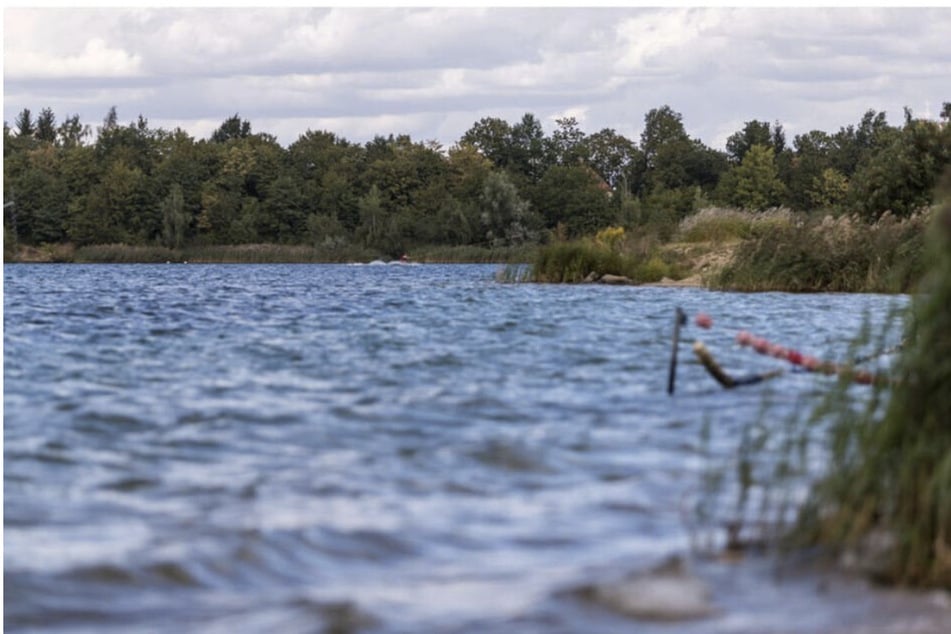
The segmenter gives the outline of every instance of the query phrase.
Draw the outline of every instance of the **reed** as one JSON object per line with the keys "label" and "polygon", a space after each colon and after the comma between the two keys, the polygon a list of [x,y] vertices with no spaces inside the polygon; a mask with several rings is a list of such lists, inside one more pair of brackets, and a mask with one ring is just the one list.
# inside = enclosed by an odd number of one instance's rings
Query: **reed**
{"label": "reed", "polygon": [[812,219],[801,222],[777,222],[754,231],[752,236],[739,244],[732,260],[711,282],[712,287],[724,290],[747,291],[828,292],[910,292],[923,272],[923,250],[925,229],[930,213],[926,212],[907,219],[900,219],[887,215],[873,225],[853,217]]}
{"label": "reed", "polygon": [[[832,418],[830,445],[832,461],[828,474],[818,482],[800,520],[798,537],[868,561],[868,571],[883,581],[916,586],[940,586],[951,588],[951,389],[951,263],[951,203],[944,203],[931,222],[926,243],[928,271],[913,302],[905,330],[906,346],[897,364],[894,386],[877,388],[863,407],[857,407],[853,396],[841,386],[830,394],[816,415]],[[946,191],[951,192],[951,180]]]}
{"label": "reed", "polygon": [[78,263],[162,263],[170,261],[182,261],[181,252],[159,246],[152,246],[117,244],[104,244],[100,245],[89,245],[77,248],[71,261]]}
{"label": "reed", "polygon": [[528,275],[528,280],[541,283],[578,283],[608,275],[626,277],[634,283],[645,283],[658,282],[665,278],[680,279],[685,275],[682,264],[674,253],[660,249],[655,241],[630,238],[619,238],[616,234],[603,232],[593,238],[554,243],[539,248]]}
{"label": "reed", "polygon": [[707,207],[681,221],[675,235],[675,239],[686,243],[707,242],[725,243],[748,239],[764,234],[775,228],[792,226],[797,221],[791,209],[778,208],[762,212],[756,212],[727,208]]}
{"label": "reed", "polygon": [[529,262],[534,258],[536,246],[513,246],[491,247],[475,245],[446,246],[432,246],[415,249],[409,254],[414,261],[435,263],[514,264]]}
{"label": "reed", "polygon": [[[900,328],[904,345],[889,374],[891,380],[857,387],[847,372],[821,394],[818,402],[804,403],[796,412],[775,423],[767,402],[758,419],[751,421],[735,455],[707,470],[717,475],[716,488],[710,488],[710,474],[705,472],[693,520],[706,522],[706,531],[716,513],[726,514],[730,543],[743,545],[734,536],[753,529],[753,540],[799,553],[810,552],[828,556],[844,567],[889,584],[951,588],[951,389],[951,220],[951,201],[935,209],[925,234],[923,262],[926,272],[908,309],[896,310],[881,328],[872,328],[869,319],[852,340],[851,359],[861,351],[890,349]],[[731,506],[722,494],[731,465],[735,470],[736,504]],[[951,193],[951,177],[946,191]]]}

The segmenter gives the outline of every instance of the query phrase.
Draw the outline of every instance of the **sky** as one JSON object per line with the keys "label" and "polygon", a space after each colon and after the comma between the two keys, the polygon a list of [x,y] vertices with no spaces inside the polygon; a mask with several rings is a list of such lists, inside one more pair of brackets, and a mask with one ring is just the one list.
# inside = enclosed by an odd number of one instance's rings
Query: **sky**
{"label": "sky", "polygon": [[561,118],[574,117],[587,135],[609,128],[637,142],[648,111],[666,105],[681,114],[687,133],[717,150],[750,119],[782,124],[788,139],[815,129],[832,133],[859,122],[866,110],[884,111],[893,126],[902,123],[906,106],[918,117],[937,119],[944,101],[951,101],[951,8],[939,4],[922,8],[853,7],[825,8],[803,6],[780,8],[694,6],[574,8],[528,4],[527,9],[502,6],[341,8],[290,6],[279,8],[232,6],[196,8],[99,6],[84,9],[5,5],[3,17],[3,116],[10,126],[25,107],[35,115],[48,106],[60,121],[74,113],[95,129],[114,105],[121,125],[143,116],[152,128],[182,129],[196,138],[205,138],[234,113],[251,123],[252,131],[272,134],[286,147],[308,130],[332,132],[352,142],[364,143],[377,135],[408,134],[415,141],[435,141],[448,149],[482,117],[496,117],[514,123],[531,112],[550,135]]}

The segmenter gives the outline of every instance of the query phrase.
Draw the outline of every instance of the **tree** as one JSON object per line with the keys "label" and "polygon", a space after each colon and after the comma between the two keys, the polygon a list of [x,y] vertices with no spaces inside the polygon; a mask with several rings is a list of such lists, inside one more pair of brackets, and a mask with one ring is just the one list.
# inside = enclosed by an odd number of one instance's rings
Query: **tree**
{"label": "tree", "polygon": [[270,187],[262,209],[264,225],[261,229],[259,238],[263,240],[284,243],[301,242],[305,237],[307,215],[305,210],[303,196],[298,181],[288,174],[281,174]]}
{"label": "tree", "polygon": [[886,212],[902,217],[908,216],[932,202],[934,189],[938,179],[951,162],[951,129],[933,121],[913,119],[907,123],[888,148],[876,154],[867,165],[858,171],[853,179],[850,200],[868,220],[874,221]]}
{"label": "tree", "polygon": [[553,162],[560,165],[571,165],[589,162],[588,150],[585,144],[585,135],[574,117],[556,119],[557,127],[550,140],[550,149]]}
{"label": "tree", "polygon": [[635,187],[637,167],[643,159],[643,155],[632,141],[617,133],[612,129],[603,129],[598,132],[588,136],[586,140],[588,163],[612,188],[621,187],[623,182],[626,191],[635,191]]}
{"label": "tree", "polygon": [[821,178],[823,171],[828,168],[832,167],[831,154],[834,147],[832,137],[828,134],[819,130],[813,130],[805,134],[797,135],[794,139],[794,149],[791,159],[789,176],[787,183],[786,202],[795,209],[802,210],[809,210],[813,203],[811,195],[816,180]]}
{"label": "tree", "polygon": [[176,183],[172,187],[168,195],[162,203],[162,217],[163,221],[162,240],[164,246],[173,249],[179,249],[183,245],[188,222],[188,217],[185,211],[182,187]]}
{"label": "tree", "polygon": [[766,122],[752,120],[747,122],[742,130],[735,133],[727,139],[726,148],[729,159],[735,164],[740,164],[746,154],[753,145],[759,145],[772,148],[776,157],[786,149],[785,144],[785,135],[781,125],[777,122],[773,128]]}
{"label": "tree", "polygon": [[460,200],[476,200],[481,193],[486,179],[493,168],[492,162],[486,157],[473,145],[466,143],[461,143],[450,148],[448,153],[447,176],[449,189],[453,196]]}
{"label": "tree", "polygon": [[104,174],[102,180],[91,189],[82,206],[70,209],[71,215],[68,229],[70,238],[79,245],[94,244],[106,244],[128,242],[130,238],[130,222],[136,211],[141,210],[139,194],[144,184],[144,174],[139,170],[120,161],[113,164]]}
{"label": "tree", "polygon": [[847,177],[834,168],[825,168],[820,176],[816,177],[812,188],[809,193],[813,206],[820,209],[835,209],[846,200],[849,190],[849,182]]}
{"label": "tree", "polygon": [[504,172],[497,171],[491,173],[486,180],[480,200],[481,214],[481,222],[485,238],[491,245],[496,246],[519,244],[532,240],[535,235],[534,231],[536,223],[534,215],[530,210],[530,205],[519,196],[517,188]]}
{"label": "tree", "polygon": [[36,123],[35,138],[39,141],[52,144],[56,141],[57,135],[55,116],[50,108],[44,108],[41,112]]}
{"label": "tree", "polygon": [[[668,105],[652,110],[645,117],[645,128],[641,136],[641,149],[644,154],[645,174],[643,191],[648,194],[663,191],[675,192],[681,189],[691,190],[675,195],[680,201],[695,199],[695,188],[699,187],[704,190],[713,190],[720,175],[726,168],[726,157],[721,153],[707,148],[702,142],[690,138],[685,131],[680,114],[675,112]],[[678,208],[684,207],[678,203]]]}
{"label": "tree", "polygon": [[658,158],[665,146],[688,143],[689,139],[682,122],[682,116],[665,105],[651,110],[645,116],[645,127],[641,135],[640,147],[645,156],[648,170],[658,169]]}
{"label": "tree", "polygon": [[109,131],[118,127],[118,120],[116,106],[112,105],[103,120],[103,124],[100,129],[100,134],[104,131]]}
{"label": "tree", "polygon": [[70,148],[83,145],[84,139],[92,134],[89,126],[81,124],[79,115],[73,115],[66,118],[63,122],[57,129],[57,138],[60,145],[64,148]]}
{"label": "tree", "polygon": [[724,178],[720,195],[731,204],[744,209],[760,210],[779,205],[783,192],[783,185],[778,176],[778,172],[775,164],[773,148],[755,144],[749,149],[740,165],[733,168],[728,178]]}
{"label": "tree", "polygon": [[512,128],[507,122],[499,118],[487,117],[474,124],[461,138],[460,145],[468,145],[474,147],[497,167],[506,168],[513,163],[512,148]]}
{"label": "tree", "polygon": [[512,161],[510,167],[516,173],[525,177],[528,182],[535,183],[541,178],[548,166],[548,162],[546,158],[546,143],[543,129],[539,120],[532,113],[526,113],[518,123],[512,126],[511,143]]}
{"label": "tree", "polygon": [[241,119],[237,113],[225,120],[211,136],[211,141],[217,143],[225,143],[232,140],[245,138],[251,135],[251,124],[247,121]]}
{"label": "tree", "polygon": [[610,188],[591,168],[583,165],[555,166],[548,170],[535,189],[533,200],[549,229],[561,224],[567,229],[568,237],[578,237],[595,232],[614,223],[616,219],[610,204],[611,199]]}
{"label": "tree", "polygon": [[30,109],[24,108],[16,118],[14,122],[18,136],[23,137],[33,137],[35,133],[36,129]]}

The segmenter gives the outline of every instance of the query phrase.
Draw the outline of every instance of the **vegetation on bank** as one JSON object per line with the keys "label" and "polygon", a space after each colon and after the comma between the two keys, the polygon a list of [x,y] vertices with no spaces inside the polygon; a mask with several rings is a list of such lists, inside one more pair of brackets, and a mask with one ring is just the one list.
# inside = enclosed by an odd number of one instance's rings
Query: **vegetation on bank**
{"label": "vegetation on bank", "polygon": [[[951,589],[951,389],[951,221],[951,199],[947,200],[930,222],[927,237],[927,270],[905,323],[905,347],[895,368],[893,385],[876,387],[873,395],[860,400],[842,385],[831,392],[813,418],[832,417],[829,439],[831,463],[824,478],[819,481],[802,513],[796,536],[800,543],[818,544],[859,559],[863,569],[882,581],[918,586],[942,586]],[[945,191],[951,194],[951,177]]]}
{"label": "vegetation on bank", "polygon": [[[729,137],[724,151],[713,149],[688,134],[681,115],[666,105],[647,112],[637,141],[607,129],[587,134],[573,118],[558,119],[550,135],[531,113],[512,123],[489,116],[477,122],[450,148],[389,134],[358,145],[329,132],[307,131],[285,148],[234,114],[207,139],[195,139],[183,131],[152,128],[144,117],[122,126],[113,107],[95,132],[73,115],[60,122],[48,108],[35,117],[27,108],[4,131],[4,260],[115,261],[326,261],[392,259],[407,253],[419,260],[486,261],[540,261],[544,279],[575,280],[581,268],[610,269],[642,281],[687,274],[691,264],[678,258],[711,242],[762,239],[770,209],[785,208],[792,214],[847,215],[872,224],[884,216],[907,219],[931,204],[934,181],[951,159],[951,104],[944,105],[941,122],[914,118],[909,110],[902,125],[889,125],[884,114],[869,110],[858,122],[831,133],[814,130],[787,141],[782,125],[753,120]],[[610,227],[624,227],[628,252],[602,252],[592,237]],[[702,209],[734,209],[710,221]],[[748,256],[752,262],[762,262],[764,247]]]}
{"label": "vegetation on bank", "polygon": [[[876,367],[883,380],[861,385],[853,381],[858,375],[843,370],[837,380],[823,376],[817,402],[811,400],[784,416],[776,416],[767,400],[758,419],[746,421],[738,444],[728,456],[711,451],[712,426],[706,424],[700,433],[703,451],[711,460],[703,475],[694,515],[695,528],[719,534],[726,528],[725,550],[734,554],[749,548],[777,547],[803,561],[803,556],[892,585],[951,588],[951,390],[951,222],[951,171],[947,172],[945,190],[924,229],[923,272],[911,304],[894,312],[879,329],[866,322],[860,333],[854,333],[849,355],[860,368]],[[713,542],[699,539],[694,546],[708,549]],[[878,362],[883,354],[894,355],[890,361]]]}
{"label": "vegetation on bank", "polygon": [[753,235],[739,243],[730,262],[711,281],[710,286],[717,289],[745,291],[828,292],[911,292],[924,270],[923,253],[924,235],[930,213],[921,212],[903,220],[887,214],[874,223],[867,223],[853,216],[803,218],[794,222],[778,223],[757,235]]}

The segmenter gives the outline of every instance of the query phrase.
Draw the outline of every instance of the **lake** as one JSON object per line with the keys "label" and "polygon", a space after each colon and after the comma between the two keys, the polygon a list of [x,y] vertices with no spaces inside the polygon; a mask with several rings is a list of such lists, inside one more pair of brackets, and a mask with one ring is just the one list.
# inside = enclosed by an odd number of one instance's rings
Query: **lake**
{"label": "lake", "polygon": [[[865,318],[878,325],[908,298],[876,295],[732,294],[685,288],[503,284],[494,265],[20,265],[4,266],[4,620],[7,631],[114,632],[829,632],[893,624],[898,632],[915,618],[941,618],[934,596],[882,592],[855,581],[821,579],[814,573],[777,574],[779,564],[763,556],[729,564],[697,552],[695,509],[710,465],[729,465],[747,426],[771,426],[811,408],[830,379],[792,372],[758,385],[725,392],[698,365],[687,344],[700,336],[728,371],[740,374],[781,367],[780,362],[735,346],[733,336],[743,329],[827,359],[844,359]],[[711,588],[716,614],[703,620],[661,624],[633,619],[581,599],[572,589],[652,566],[678,553]],[[714,318],[712,330],[684,326],[675,395],[666,393],[674,312],[679,305],[691,318],[702,310]],[[726,494],[705,532],[714,539],[731,507]]]}

